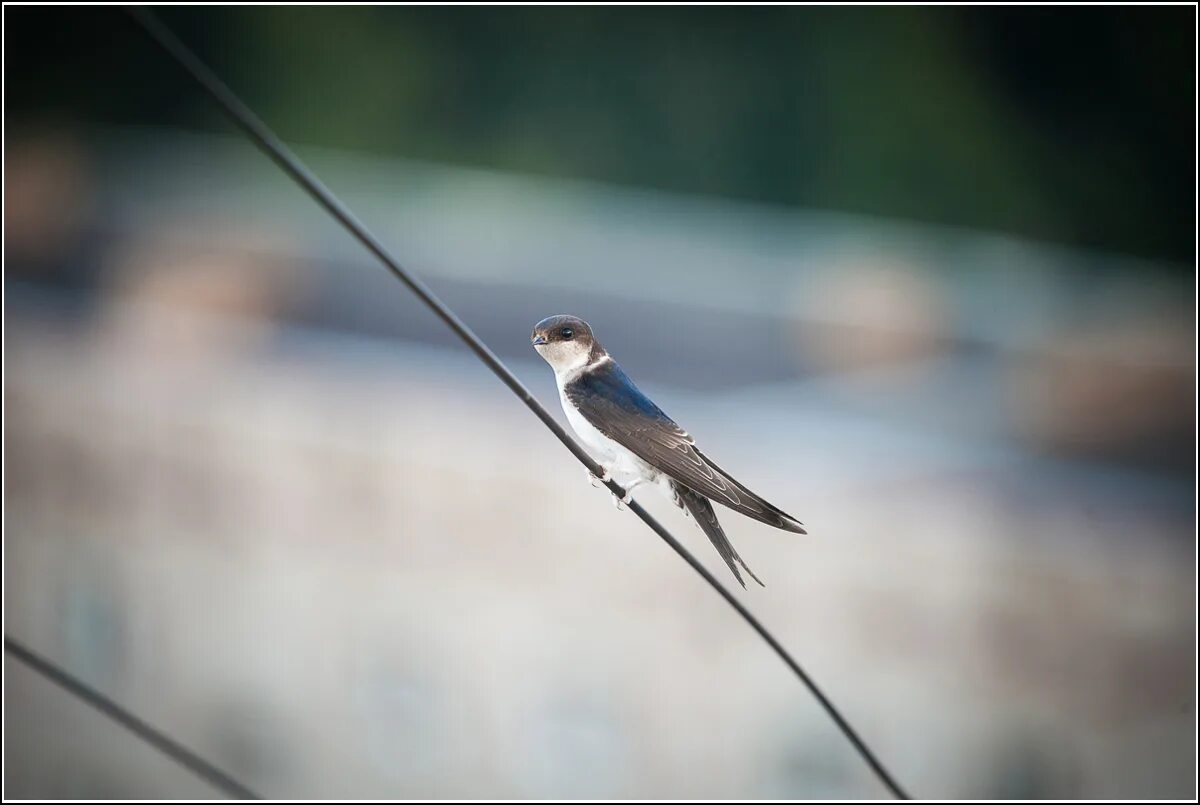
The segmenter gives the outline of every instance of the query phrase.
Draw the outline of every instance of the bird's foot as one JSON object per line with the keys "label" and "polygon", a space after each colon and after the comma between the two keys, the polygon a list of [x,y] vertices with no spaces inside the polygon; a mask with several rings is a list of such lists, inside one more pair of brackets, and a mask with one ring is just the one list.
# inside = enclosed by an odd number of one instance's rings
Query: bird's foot
{"label": "bird's foot", "polygon": [[614,505],[618,511],[623,511],[628,504],[632,501],[632,491],[627,491],[623,498],[619,497],[614,493],[612,497]]}
{"label": "bird's foot", "polygon": [[639,486],[646,482],[646,479],[636,477],[629,480],[625,488],[625,493],[623,497],[619,497],[614,494],[613,496],[614,504],[619,511],[624,509],[624,507],[631,503],[633,496],[633,491]]}
{"label": "bird's foot", "polygon": [[611,479],[611,475],[608,469],[602,467],[604,472],[602,477],[598,477],[589,470],[586,470],[586,475],[589,482],[592,487],[598,488],[609,482]]}

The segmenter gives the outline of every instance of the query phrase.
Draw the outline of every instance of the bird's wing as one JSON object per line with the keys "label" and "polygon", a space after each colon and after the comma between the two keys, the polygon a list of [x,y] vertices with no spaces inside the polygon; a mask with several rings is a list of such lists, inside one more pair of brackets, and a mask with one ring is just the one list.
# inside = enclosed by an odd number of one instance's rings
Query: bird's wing
{"label": "bird's wing", "polygon": [[615,441],[683,486],[745,515],[778,528],[799,533],[806,533],[799,521],[751,492],[718,467],[695,447],[694,440],[636,387],[615,362],[609,360],[583,373],[565,385],[564,392],[583,417],[607,437]]}

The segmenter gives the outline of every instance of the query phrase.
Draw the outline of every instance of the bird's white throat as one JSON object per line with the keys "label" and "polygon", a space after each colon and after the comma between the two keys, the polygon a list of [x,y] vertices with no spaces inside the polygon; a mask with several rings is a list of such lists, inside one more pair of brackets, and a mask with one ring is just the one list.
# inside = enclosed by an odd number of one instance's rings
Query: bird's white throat
{"label": "bird's white throat", "polygon": [[539,353],[553,369],[560,388],[589,366],[610,359],[603,352],[597,361],[591,361],[592,355],[590,347],[576,342],[556,342],[537,347]]}

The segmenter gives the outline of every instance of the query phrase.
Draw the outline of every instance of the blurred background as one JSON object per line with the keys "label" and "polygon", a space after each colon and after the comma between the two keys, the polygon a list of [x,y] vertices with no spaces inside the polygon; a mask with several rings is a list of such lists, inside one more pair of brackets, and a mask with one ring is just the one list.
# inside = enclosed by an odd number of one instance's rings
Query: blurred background
{"label": "blurred background", "polygon": [[[733,474],[809,525],[810,536],[790,535],[726,513],[729,536],[768,587],[737,593],[792,650],[913,793],[927,797],[1195,797],[1195,10],[1190,8],[165,8],[161,15],[560,416],[551,373],[527,345],[533,323],[560,311],[582,315],[637,382]],[[885,793],[799,684],[731,610],[629,512],[617,512],[565,449],[417,302],[231,126],[179,69],[114,9],[5,7],[4,630],[266,795],[280,797],[876,797]],[[206,797],[215,791],[5,656],[6,797]],[[653,493],[638,496],[728,584],[732,579],[700,531]]]}

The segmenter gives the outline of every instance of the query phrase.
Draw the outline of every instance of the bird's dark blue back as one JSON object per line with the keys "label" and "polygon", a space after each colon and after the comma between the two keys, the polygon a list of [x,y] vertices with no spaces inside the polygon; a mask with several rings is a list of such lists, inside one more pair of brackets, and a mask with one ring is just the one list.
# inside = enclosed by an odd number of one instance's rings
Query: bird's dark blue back
{"label": "bird's dark blue back", "polygon": [[670,422],[670,418],[644,394],[637,387],[616,362],[610,359],[592,370],[583,372],[570,383],[572,394],[586,395],[595,399],[604,401],[630,413]]}

